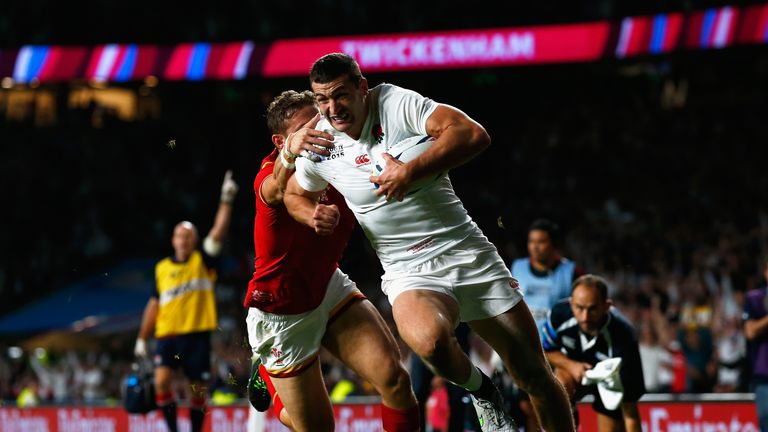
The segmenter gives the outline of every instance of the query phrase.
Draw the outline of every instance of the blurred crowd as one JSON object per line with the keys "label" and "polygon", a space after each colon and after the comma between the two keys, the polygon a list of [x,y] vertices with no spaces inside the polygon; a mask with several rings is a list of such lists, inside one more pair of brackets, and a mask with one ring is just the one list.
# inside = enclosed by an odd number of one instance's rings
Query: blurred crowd
{"label": "blurred crowd", "polygon": [[[768,89],[768,54],[757,48],[738,48],[727,52],[683,53],[673,58],[546,67],[368,75],[373,85],[386,80],[416,90],[438,101],[459,106],[486,127],[495,143],[484,154],[452,173],[453,184],[470,213],[508,262],[525,255],[525,228],[538,216],[558,221],[565,234],[561,251],[587,271],[607,277],[616,306],[637,326],[649,392],[746,391],[745,342],[741,326],[744,293],[765,283],[762,263],[768,255],[768,185],[762,147],[768,140],[768,129],[763,127]],[[190,219],[205,231],[210,226],[221,173],[231,167],[242,188],[236,200],[218,296],[222,329],[215,334],[215,389],[242,396],[249,366],[242,300],[252,269],[253,181],[260,159],[271,150],[263,116],[266,101],[285,88],[306,88],[305,79],[227,83],[163,83],[153,92],[163,106],[159,118],[127,123],[95,107],[72,109],[61,103],[54,123],[41,129],[32,120],[0,123],[4,145],[0,146],[0,184],[8,204],[0,213],[0,314],[8,313],[49,292],[130,257],[157,257],[170,253],[171,229],[178,220]],[[15,400],[25,388],[33,387],[42,402],[120,399],[120,381],[131,371],[133,332],[116,336],[127,341],[110,352],[64,352],[10,356],[7,344],[0,357],[0,399]],[[358,230],[341,265],[388,318],[389,306],[379,290],[380,265]],[[328,356],[322,356],[327,386],[340,397],[371,394],[372,389]],[[50,88],[64,101],[68,87]],[[104,117],[96,128],[92,120],[96,114]]]}

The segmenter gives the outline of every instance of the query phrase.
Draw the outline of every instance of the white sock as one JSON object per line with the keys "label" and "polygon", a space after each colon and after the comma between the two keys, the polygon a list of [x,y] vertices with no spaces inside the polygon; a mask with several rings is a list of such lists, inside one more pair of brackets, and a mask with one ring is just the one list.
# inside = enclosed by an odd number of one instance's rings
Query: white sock
{"label": "white sock", "polygon": [[481,387],[482,383],[482,374],[478,368],[474,365],[471,365],[471,370],[470,375],[467,381],[463,384],[459,383],[453,383],[456,385],[467,390],[467,391],[472,392],[477,390]]}

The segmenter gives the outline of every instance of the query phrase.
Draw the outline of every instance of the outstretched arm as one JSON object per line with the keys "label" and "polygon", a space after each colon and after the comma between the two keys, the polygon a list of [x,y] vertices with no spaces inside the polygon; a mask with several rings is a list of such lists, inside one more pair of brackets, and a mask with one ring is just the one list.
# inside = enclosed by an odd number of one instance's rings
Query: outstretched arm
{"label": "outstretched arm", "polygon": [[322,191],[312,192],[304,190],[298,183],[294,177],[290,177],[284,197],[284,203],[288,211],[295,220],[309,227],[314,229],[317,234],[322,235],[330,235],[338,224],[340,215],[337,205],[323,205],[318,202],[322,194]]}
{"label": "outstretched arm", "polygon": [[144,310],[138,336],[133,353],[138,357],[147,357],[148,353],[147,354],[146,342],[152,334],[155,328],[158,310],[158,299],[155,297],[151,297],[147,303]]}
{"label": "outstretched arm", "polygon": [[238,185],[232,178],[232,171],[228,170],[225,175],[221,190],[220,202],[215,217],[214,224],[203,242],[203,247],[206,253],[210,256],[216,256],[220,255],[222,243],[226,236],[231,221],[232,203],[238,190]]}
{"label": "outstretched arm", "polygon": [[463,164],[472,159],[491,144],[490,136],[483,127],[457,108],[448,105],[440,104],[427,119],[426,126],[427,133],[436,139],[433,145],[420,156],[406,164],[400,163],[391,157],[384,156],[387,160],[387,166],[380,176],[371,177],[372,182],[379,184],[376,195],[386,195],[387,199],[395,198],[401,201],[408,190],[408,186],[414,181],[446,171]]}

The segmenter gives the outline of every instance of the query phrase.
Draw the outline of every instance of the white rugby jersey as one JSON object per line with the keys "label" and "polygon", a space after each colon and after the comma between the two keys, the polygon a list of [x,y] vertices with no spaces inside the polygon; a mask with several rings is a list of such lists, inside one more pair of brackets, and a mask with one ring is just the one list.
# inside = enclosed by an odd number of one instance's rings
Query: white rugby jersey
{"label": "white rugby jersey", "polygon": [[[370,175],[375,175],[374,162],[393,145],[408,137],[426,134],[426,121],[439,104],[412,91],[389,84],[381,84],[369,91],[369,112],[359,140],[352,139],[347,134],[335,130],[324,117],[315,128],[333,134],[335,147],[329,156],[316,163],[304,158],[297,159],[295,176],[299,186],[308,191],[322,191],[329,183],[343,195],[376,252],[386,273],[392,275],[404,272],[440,254],[472,234],[482,234],[468,214],[453,189],[447,173],[441,175],[433,182],[415,192],[408,194],[401,202],[396,200],[386,201],[385,197],[375,195],[376,185],[369,180]],[[496,249],[488,242],[489,249]]]}

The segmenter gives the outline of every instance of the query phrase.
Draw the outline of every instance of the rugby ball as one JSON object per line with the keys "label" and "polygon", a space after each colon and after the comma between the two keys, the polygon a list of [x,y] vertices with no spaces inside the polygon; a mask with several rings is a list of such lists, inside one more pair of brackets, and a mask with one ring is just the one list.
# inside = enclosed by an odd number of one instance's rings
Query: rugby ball
{"label": "rugby ball", "polygon": [[[396,159],[404,163],[407,163],[416,158],[432,146],[436,138],[429,136],[414,136],[405,139],[390,147],[387,152]],[[411,184],[408,194],[414,193],[433,182],[443,174],[436,175],[423,178],[416,181]],[[380,175],[386,167],[386,160],[380,155],[375,155],[373,167],[376,175]]]}

